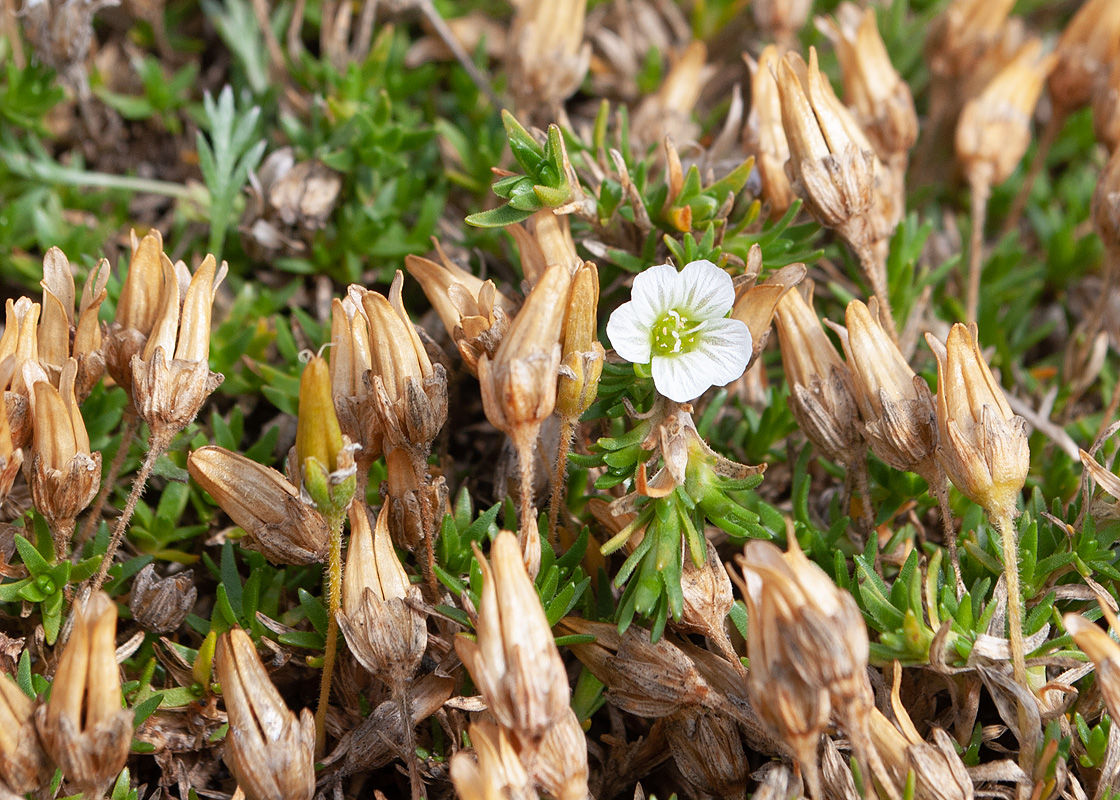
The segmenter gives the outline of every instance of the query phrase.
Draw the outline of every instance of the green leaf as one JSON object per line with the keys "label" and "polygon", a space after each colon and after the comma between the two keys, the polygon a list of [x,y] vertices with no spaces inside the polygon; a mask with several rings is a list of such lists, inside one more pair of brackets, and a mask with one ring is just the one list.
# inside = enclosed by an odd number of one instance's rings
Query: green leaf
{"label": "green leaf", "polygon": [[473,226],[483,228],[499,228],[523,221],[531,216],[538,209],[528,210],[520,210],[508,204],[498,208],[469,215],[465,219],[466,223]]}

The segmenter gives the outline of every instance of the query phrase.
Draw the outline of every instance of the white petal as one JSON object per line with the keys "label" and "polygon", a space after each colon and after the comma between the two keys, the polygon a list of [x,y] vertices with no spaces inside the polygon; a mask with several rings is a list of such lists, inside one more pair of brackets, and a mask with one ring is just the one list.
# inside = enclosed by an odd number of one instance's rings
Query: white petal
{"label": "white petal", "polygon": [[705,363],[701,364],[697,361],[698,367],[705,375],[710,385],[723,386],[739,378],[745,370],[752,352],[752,339],[749,329],[743,322],[733,319],[721,319],[708,322],[695,350],[690,355],[703,357]]}
{"label": "white petal", "polygon": [[639,317],[635,302],[631,301],[621,305],[611,314],[606,327],[606,332],[611,344],[619,355],[632,363],[643,364],[649,363],[651,356],[652,321],[645,323]]}
{"label": "white petal", "polygon": [[632,289],[632,300],[638,320],[651,329],[656,321],[671,309],[678,308],[686,295],[680,275],[674,267],[668,264],[651,266],[635,277]]}
{"label": "white petal", "polygon": [[710,378],[705,372],[704,366],[709,360],[698,351],[670,356],[653,356],[651,366],[651,370],[656,389],[661,394],[676,402],[688,402],[698,397],[712,385]]}
{"label": "white petal", "polygon": [[726,271],[706,259],[688,263],[679,275],[682,284],[687,287],[684,297],[680,299],[682,309],[687,309],[687,315],[692,319],[719,319],[725,317],[734,304],[735,296],[733,281]]}

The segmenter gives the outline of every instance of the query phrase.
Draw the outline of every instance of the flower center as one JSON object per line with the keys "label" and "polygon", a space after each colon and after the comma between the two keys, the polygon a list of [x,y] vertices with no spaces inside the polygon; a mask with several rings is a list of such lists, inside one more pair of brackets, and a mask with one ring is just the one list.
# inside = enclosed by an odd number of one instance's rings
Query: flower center
{"label": "flower center", "polygon": [[652,350],[654,355],[665,356],[674,355],[689,352],[695,349],[700,337],[700,332],[706,326],[704,321],[693,321],[676,310],[670,310],[654,323],[652,330]]}

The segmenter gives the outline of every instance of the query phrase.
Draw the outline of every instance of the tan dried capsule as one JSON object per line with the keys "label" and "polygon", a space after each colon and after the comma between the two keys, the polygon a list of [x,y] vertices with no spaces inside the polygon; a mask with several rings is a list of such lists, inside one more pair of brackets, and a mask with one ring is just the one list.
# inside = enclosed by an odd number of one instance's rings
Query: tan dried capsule
{"label": "tan dried capsule", "polygon": [[494,538],[489,565],[476,550],[476,557],[482,571],[483,581],[476,625],[476,641],[459,634],[455,640],[455,648],[492,713],[499,723],[526,740],[536,742],[569,711],[570,693],[566,673],[534,585],[526,571],[516,537],[508,531],[502,531]]}
{"label": "tan dried capsule", "polygon": [[565,634],[590,634],[596,637],[594,642],[568,645],[576,658],[608,688],[608,700],[624,712],[654,720],[697,705],[720,708],[720,701],[693,661],[678,647],[664,637],[653,643],[649,641],[649,631],[633,626],[620,636],[617,625],[566,617],[558,623],[558,630]]}
{"label": "tan dried capsule", "polygon": [[171,266],[169,260],[162,261],[163,280],[158,317],[141,354],[133,355],[131,363],[133,382],[132,397],[140,416],[150,427],[153,440],[166,446],[172,437],[192,421],[205,401],[222,382],[225,376],[209,371],[210,328],[213,298],[228,269],[224,260],[219,269],[213,256],[208,255],[193,275],[180,305],[180,281],[187,276],[186,265]]}
{"label": "tan dried capsule", "polygon": [[363,310],[370,333],[371,370],[369,377],[372,399],[379,418],[384,439],[383,448],[396,447],[422,452],[424,457],[445,421],[447,414],[447,381],[445,369],[439,364],[432,364],[404,308],[402,299],[403,273],[398,270],[387,297],[352,285],[349,290],[350,298]]}
{"label": "tan dried capsule", "polygon": [[450,261],[437,241],[433,239],[441,264],[413,255],[406,256],[406,269],[418,281],[447,331],[459,350],[465,364],[472,374],[477,374],[477,360],[484,353],[493,359],[501,340],[509,326],[513,303],[497,291],[492,281],[483,281]]}
{"label": "tan dried capsule", "polygon": [[859,410],[850,372],[829,341],[811,305],[796,291],[785,294],[777,304],[775,319],[783,365],[790,388],[789,406],[806,435],[827,457],[850,466],[863,460],[864,444],[855,420]]}
{"label": "tan dried capsule", "polygon": [[[29,362],[38,363],[38,337],[37,333],[41,306],[25,296],[13,302],[10,298],[6,301],[6,319],[4,332],[0,339],[0,382],[10,392],[28,398],[31,387],[24,381],[23,366]],[[28,425],[27,434],[29,440],[31,431]]]}
{"label": "tan dried capsule", "polygon": [[584,732],[574,711],[569,707],[566,715],[556,724],[549,728],[535,749],[527,748],[528,766],[532,782],[550,796],[559,800],[587,800],[590,796],[588,785],[587,743]]}
{"label": "tan dried capsule", "polygon": [[945,86],[974,72],[986,53],[1001,36],[1015,0],[953,0],[946,9],[932,24],[925,43],[925,55],[936,84]]}
{"label": "tan dried capsule", "polygon": [[274,564],[304,564],[325,561],[330,535],[326,521],[316,509],[302,499],[299,490],[279,472],[218,446],[205,446],[191,453],[188,459],[188,470],[196,482],[213,497],[218,504],[246,534],[240,541],[241,546],[263,553]]}
{"label": "tan dried capsule", "polygon": [[510,77],[509,86],[519,107],[547,114],[554,113],[556,106],[574,94],[581,84],[590,64],[591,46],[583,40],[587,0],[527,0],[516,7],[506,51],[506,62]]}
{"label": "tan dried capsule", "polygon": [[7,404],[0,393],[0,507],[5,502],[11,490],[13,484],[23,462],[23,449],[15,447]]}
{"label": "tan dried capsule", "polygon": [[571,280],[567,266],[557,265],[548,268],[529,295],[492,359],[484,354],[477,363],[484,410],[491,424],[508,435],[521,452],[529,453],[541,424],[554,410],[561,355],[560,336]]}
{"label": "tan dried capsule", "polygon": [[0,674],[0,795],[5,788],[15,795],[21,796],[38,791],[48,785],[53,772],[35,727],[33,716],[34,703],[7,674]]}
{"label": "tan dried capsule", "polygon": [[338,617],[339,625],[353,654],[373,674],[391,685],[403,684],[411,678],[426,650],[427,632],[424,618],[408,601],[420,601],[420,590],[411,585],[407,574],[394,552],[388,530],[388,505],[382,506],[372,531],[364,503],[354,503],[350,509],[351,535],[342,587],[342,609]]}
{"label": "tan dried capsule", "polygon": [[976,326],[957,323],[952,327],[945,345],[927,332],[926,339],[938,360],[938,383],[937,408],[940,439],[937,456],[950,479],[962,493],[983,507],[993,517],[1013,514],[1017,497],[1023,486],[1029,467],[1030,456],[1023,418],[1014,414],[979,350]]}
{"label": "tan dried capsule", "polygon": [[122,387],[132,400],[133,382],[131,359],[142,352],[159,316],[166,272],[165,267],[174,267],[164,251],[161,233],[156,229],[151,229],[141,240],[133,230],[131,234],[131,255],[129,269],[122,286],[116,309],[115,321],[110,325],[104,345],[106,369],[117,385]]}
{"label": "tan dried capsule", "polygon": [[718,798],[745,798],[748,775],[751,770],[745,754],[737,723],[726,716],[701,709],[690,709],[667,719],[665,729],[670,749],[677,766],[686,779],[701,792]]}
{"label": "tan dried capsule", "polygon": [[557,264],[564,264],[572,274],[584,263],[578,255],[571,235],[568,215],[558,215],[549,207],[534,213],[524,224],[515,224],[505,227],[518,245],[523,275],[530,288],[535,285],[548,267]]}
{"label": "tan dried capsule", "polygon": [[1031,141],[1031,121],[1044,81],[1056,60],[1053,54],[1042,57],[1042,40],[1035,39],[1019,50],[1015,58],[996,75],[979,96],[968,101],[963,108],[956,129],[956,156],[970,182],[975,185],[993,186],[1003,183],[1019,164]]}
{"label": "tan dried capsule", "polygon": [[[1091,659],[1096,668],[1097,676],[1097,685],[1104,699],[1110,715],[1115,719],[1120,717],[1120,646],[1099,626],[1076,614],[1067,614],[1062,618],[1066,628],[1082,651]],[[1100,606],[1109,624],[1114,631],[1120,631],[1120,622],[1106,600],[1102,599]]]}
{"label": "tan dried capsule", "polygon": [[229,723],[224,760],[248,800],[311,800],[315,790],[314,748],[315,736],[313,715],[309,709],[303,709],[298,717],[287,706],[269,677],[249,636],[238,627],[219,638],[214,661],[217,678],[220,683]]}
{"label": "tan dried capsule", "polygon": [[57,386],[62,367],[71,353],[78,363],[76,392],[79,402],[85,399],[99,380],[105,368],[101,331],[98,315],[102,303],[107,296],[106,288],[110,270],[108,260],[102,259],[87,278],[76,317],[74,308],[76,291],[71,265],[62,251],[54,246],[46,252],[43,265],[44,277],[41,283],[43,290],[43,311],[39,326],[38,339],[39,361],[47,372],[52,384]]}
{"label": "tan dried capsule", "polygon": [[382,454],[382,433],[380,423],[375,411],[366,377],[372,366],[369,330],[363,314],[354,299],[348,296],[332,299],[332,327],[330,357],[330,375],[333,399],[341,430],[352,441],[361,446],[354,456],[360,473],[367,474],[370,466]]}
{"label": "tan dried capsule", "polygon": [[269,261],[284,255],[298,255],[306,253],[314,233],[325,226],[336,204],[342,188],[341,176],[318,160],[297,161],[292,147],[284,147],[270,153],[257,171],[249,173],[248,199],[240,223],[243,244],[254,261]]}
{"label": "tan dried capsule", "polygon": [[60,389],[56,389],[45,379],[34,382],[32,411],[34,420],[34,437],[30,464],[29,481],[33,501],[50,525],[55,536],[56,552],[61,553],[72,532],[75,518],[91,502],[99,487],[101,468],[101,453],[91,453],[89,438],[74,392],[77,363],[73,358],[68,358],[60,377]]}
{"label": "tan dried capsule", "polygon": [[641,148],[662,144],[667,137],[675,142],[685,143],[694,141],[699,133],[699,128],[693,120],[693,111],[704,87],[717,71],[715,66],[707,64],[707,48],[703,41],[696,39],[690,42],[672,63],[661,86],[657,92],[644,98],[632,116],[631,133],[636,145]]}
{"label": "tan dried capsule", "polygon": [[148,564],[137,575],[133,582],[129,604],[129,608],[137,622],[148,631],[159,633],[168,633],[177,629],[191,610],[197,598],[197,589],[194,584],[192,569],[162,578],[158,578],[153,564]]}
{"label": "tan dried capsule", "polygon": [[[763,283],[758,284],[751,280],[737,286],[736,297],[731,316],[747,325],[751,335],[752,347],[751,360],[748,364],[748,369],[760,355],[768,341],[775,312],[782,297],[803,280],[806,274],[805,264],[796,263],[788,265],[774,272]],[[761,251],[757,244],[752,246],[748,263],[756,257],[761,267]]]}
{"label": "tan dried capsule", "polygon": [[1098,140],[1110,153],[1114,153],[1120,146],[1120,59],[1117,59],[1096,83],[1092,96],[1092,114],[1095,134]]}
{"label": "tan dried capsule", "polygon": [[529,776],[518,756],[507,730],[488,722],[471,723],[468,734],[475,753],[474,759],[466,750],[459,750],[452,759],[450,767],[451,778],[457,793],[464,800],[534,800],[537,796],[532,788]]}
{"label": "tan dried capsule", "polygon": [[58,663],[53,681],[50,699],[35,711],[35,722],[45,750],[74,788],[90,797],[99,797],[125,765],[132,739],[133,711],[122,707],[121,681],[115,655],[117,606],[106,593],[98,591],[91,594],[86,601],[75,605],[73,628]]}
{"label": "tan dried capsule", "polygon": [[756,164],[761,178],[763,199],[769,204],[771,219],[781,218],[796,198],[785,168],[790,156],[790,151],[782,121],[781,101],[776,76],[779,59],[779,51],[776,45],[770,44],[762,50],[757,63],[744,54],[752,76],[751,110],[748,116],[748,135],[753,141],[753,149],[756,154]]}
{"label": "tan dried capsule", "polygon": [[845,103],[854,110],[855,115],[883,162],[892,163],[900,156],[903,166],[908,152],[917,140],[918,122],[911,91],[893,66],[877,27],[875,9],[861,9],[852,3],[844,1],[837,9],[835,18],[817,18],[817,27],[833,42],[842,70]]}
{"label": "tan dried capsule", "polygon": [[937,441],[936,413],[931,392],[924,380],[915,374],[879,319],[877,302],[873,297],[868,306],[857,300],[850,301],[845,314],[846,330],[842,330],[841,341],[844,348],[867,441],[872,451],[887,464],[899,470],[918,472],[932,484],[937,478],[933,459]]}
{"label": "tan dried capsule", "polygon": [[1086,0],[1070,20],[1058,41],[1055,51],[1057,60],[1048,78],[1049,95],[1055,108],[1054,113],[1063,117],[1089,103],[1095,84],[1103,79],[1120,54],[1120,5],[1113,0]]}

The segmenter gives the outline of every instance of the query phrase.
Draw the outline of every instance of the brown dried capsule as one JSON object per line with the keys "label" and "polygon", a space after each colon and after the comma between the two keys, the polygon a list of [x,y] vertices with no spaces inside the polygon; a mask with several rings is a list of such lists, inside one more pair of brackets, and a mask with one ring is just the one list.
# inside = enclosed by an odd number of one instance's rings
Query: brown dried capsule
{"label": "brown dried capsule", "polygon": [[737,723],[726,716],[702,709],[690,709],[666,720],[666,736],[676,764],[688,781],[703,793],[720,798],[745,798],[748,775],[750,771]]}
{"label": "brown dried capsule", "polygon": [[781,101],[776,76],[779,59],[779,51],[776,45],[771,44],[764,48],[756,62],[744,55],[752,75],[752,107],[748,117],[748,135],[753,141],[753,149],[756,154],[756,163],[762,183],[762,197],[769,205],[771,219],[778,218],[785,213],[796,198],[785,168],[791,154],[782,121]]}
{"label": "brown dried capsule", "polygon": [[470,725],[468,734],[475,753],[474,759],[466,750],[459,750],[452,759],[450,767],[451,778],[457,793],[464,800],[528,800],[535,797],[528,774],[519,758],[509,732],[505,729],[488,722],[477,722]]}
{"label": "brown dried capsule", "polygon": [[36,792],[48,785],[52,770],[35,727],[33,716],[34,703],[7,674],[0,674],[0,795],[5,787],[13,794],[22,796],[32,792]]}
{"label": "brown dried capsule", "polygon": [[194,584],[192,569],[162,578],[158,578],[153,564],[148,564],[137,575],[133,582],[129,604],[133,616],[146,630],[158,633],[168,633],[177,629],[191,610],[197,598],[197,589]]}
{"label": "brown dried capsule", "polygon": [[287,706],[269,677],[249,636],[239,628],[234,628],[219,639],[214,662],[229,721],[224,760],[248,800],[311,800],[315,790],[315,775],[313,755],[315,736],[313,715],[309,709],[303,709],[298,717]]}
{"label": "brown dried capsule", "polygon": [[116,659],[116,605],[106,593],[98,591],[91,594],[86,601],[75,606],[73,627],[58,664],[52,684],[50,700],[36,709],[35,722],[45,750],[71,784],[89,797],[99,797],[124,766],[127,759],[132,738],[133,711],[123,707],[120,677]]}

